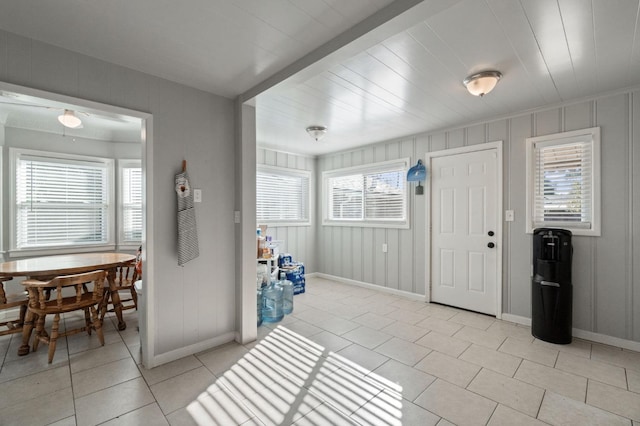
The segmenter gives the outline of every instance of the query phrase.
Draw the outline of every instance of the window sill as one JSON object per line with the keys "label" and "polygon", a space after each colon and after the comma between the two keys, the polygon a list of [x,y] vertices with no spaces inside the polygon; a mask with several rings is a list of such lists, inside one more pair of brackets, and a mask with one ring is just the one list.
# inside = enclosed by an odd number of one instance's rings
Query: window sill
{"label": "window sill", "polygon": [[356,222],[358,221],[350,222],[328,221],[323,221],[322,225],[325,226],[350,227],[375,228],[403,229],[410,229],[410,224],[407,222],[397,223],[399,222]]}
{"label": "window sill", "polygon": [[66,247],[48,248],[17,250],[9,250],[8,254],[10,258],[24,258],[38,256],[57,255],[77,253],[102,252],[113,251],[116,249],[116,245],[103,245],[99,246],[80,246]]}

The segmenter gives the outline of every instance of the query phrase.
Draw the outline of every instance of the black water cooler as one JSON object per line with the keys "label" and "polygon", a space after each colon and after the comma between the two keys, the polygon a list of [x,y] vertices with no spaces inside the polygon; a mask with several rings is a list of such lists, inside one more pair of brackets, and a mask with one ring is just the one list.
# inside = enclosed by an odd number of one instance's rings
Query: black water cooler
{"label": "black water cooler", "polygon": [[533,266],[532,289],[532,335],[541,340],[558,344],[570,344],[572,337],[572,235],[570,231],[561,229],[539,228],[533,231]]}

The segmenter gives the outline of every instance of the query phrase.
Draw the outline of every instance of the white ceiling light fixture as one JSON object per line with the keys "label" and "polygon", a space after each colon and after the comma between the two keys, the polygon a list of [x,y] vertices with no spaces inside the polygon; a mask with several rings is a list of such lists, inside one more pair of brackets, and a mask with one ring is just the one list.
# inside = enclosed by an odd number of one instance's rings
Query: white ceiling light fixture
{"label": "white ceiling light fixture", "polygon": [[481,97],[493,90],[503,75],[498,71],[483,71],[469,76],[463,80],[463,83],[467,89],[472,95]]}
{"label": "white ceiling light fixture", "polygon": [[319,126],[313,125],[315,126],[310,126],[306,128],[307,133],[313,138],[317,141],[321,139],[326,134],[327,130],[328,129],[324,126]]}
{"label": "white ceiling light fixture", "polygon": [[58,119],[60,123],[69,128],[77,128],[81,126],[82,122],[79,117],[78,118],[73,110],[65,109],[64,113],[58,116]]}

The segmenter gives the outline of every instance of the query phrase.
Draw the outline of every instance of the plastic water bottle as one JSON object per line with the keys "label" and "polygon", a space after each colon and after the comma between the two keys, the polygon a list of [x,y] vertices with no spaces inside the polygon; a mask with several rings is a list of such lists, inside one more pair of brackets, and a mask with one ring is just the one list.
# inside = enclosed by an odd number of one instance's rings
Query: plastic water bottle
{"label": "plastic water bottle", "polygon": [[262,293],[264,303],[262,309],[262,317],[264,322],[272,323],[280,321],[284,317],[283,306],[283,287],[274,283],[270,283],[267,287],[263,288]]}

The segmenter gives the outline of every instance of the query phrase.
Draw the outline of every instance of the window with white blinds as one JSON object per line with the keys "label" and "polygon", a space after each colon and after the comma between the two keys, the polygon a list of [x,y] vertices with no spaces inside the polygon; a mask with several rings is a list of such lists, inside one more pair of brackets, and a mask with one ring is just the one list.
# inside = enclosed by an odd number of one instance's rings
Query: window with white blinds
{"label": "window with white blinds", "polygon": [[288,169],[279,167],[259,165],[257,169],[256,182],[256,214],[258,223],[268,224],[303,225],[309,225],[310,221],[310,171]]}
{"label": "window with white blinds", "polygon": [[119,220],[119,245],[134,244],[139,244],[142,239],[142,175],[141,162],[138,160],[119,160],[120,197]]}
{"label": "window with white blinds", "polygon": [[409,159],[402,159],[359,167],[334,170],[323,173],[323,208],[324,212],[323,223],[330,224],[356,226],[377,226],[404,227],[408,226],[407,207],[406,173]]}
{"label": "window with white blinds", "polygon": [[111,203],[110,189],[113,163],[111,160],[91,159],[67,156],[55,157],[13,149],[15,176],[14,199],[14,240],[11,248],[18,250],[88,245],[104,245],[110,243],[110,216],[109,211]]}
{"label": "window with white blinds", "polygon": [[529,232],[538,227],[551,227],[568,229],[578,235],[599,235],[599,128],[582,130],[527,139],[528,171],[528,212],[527,223]]}

